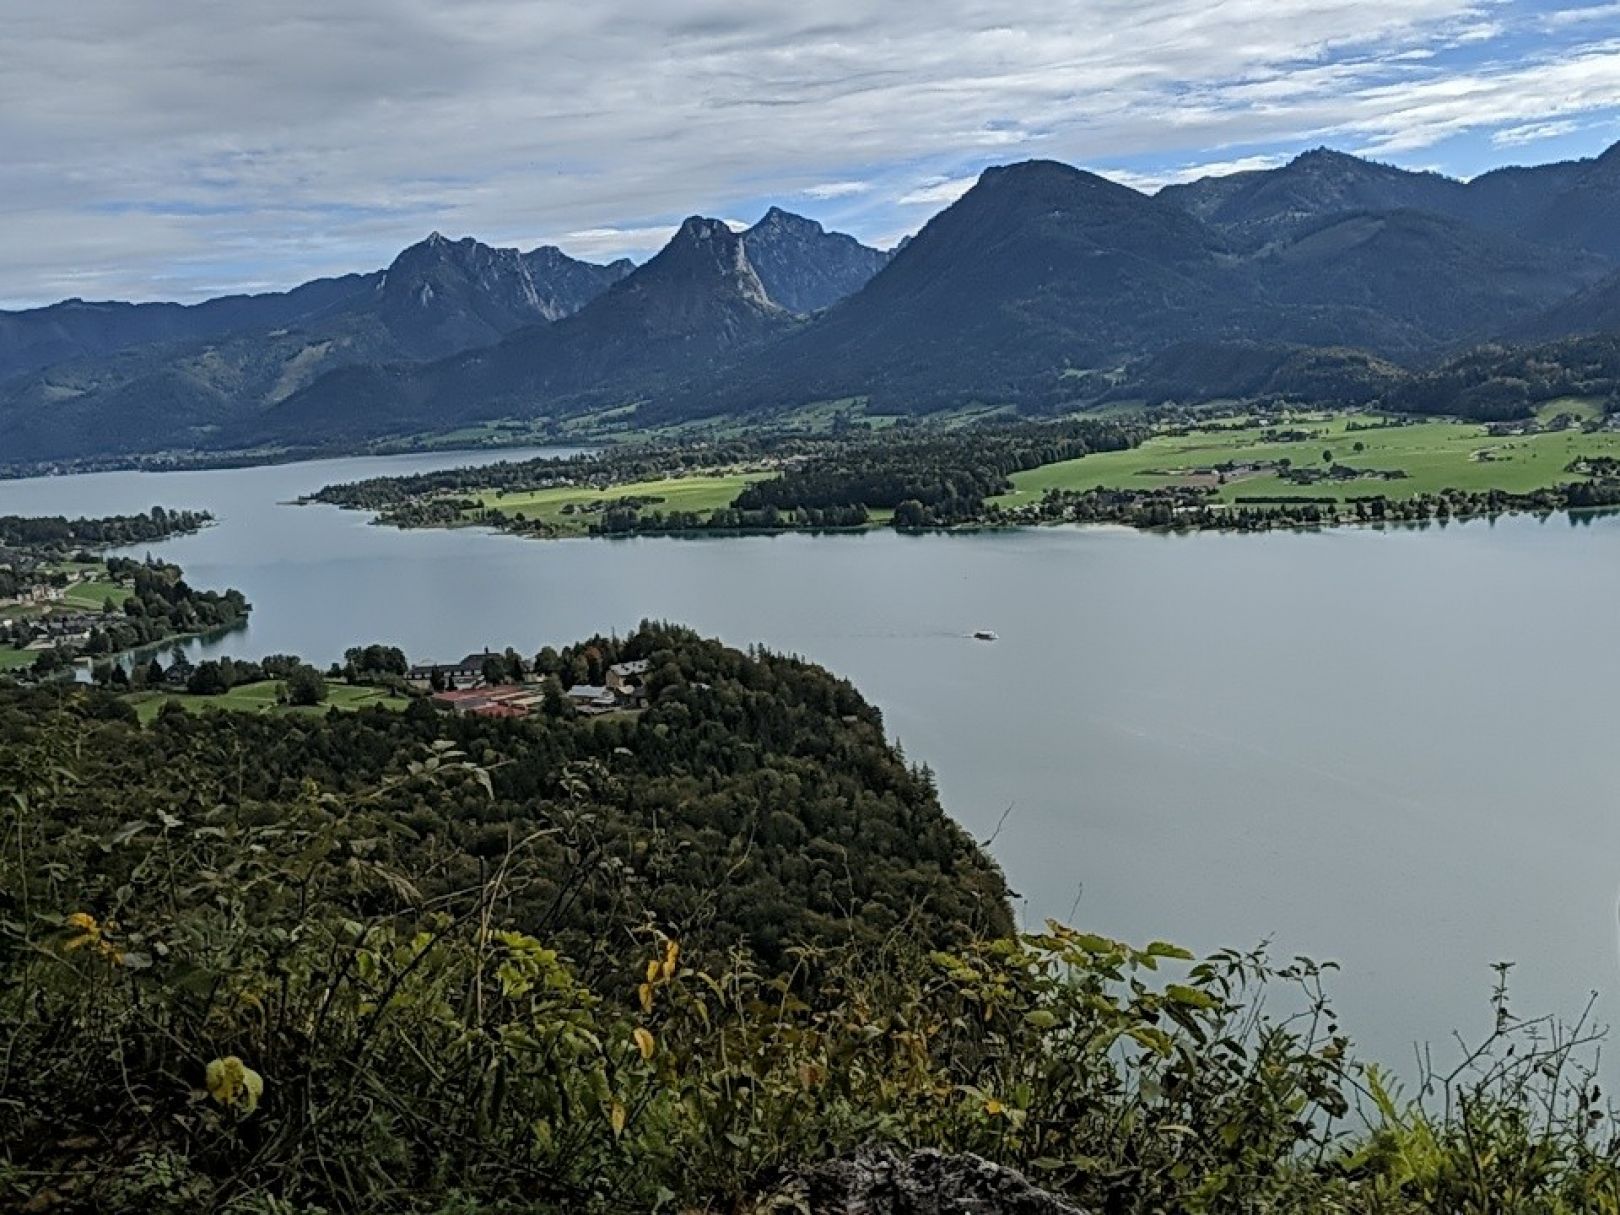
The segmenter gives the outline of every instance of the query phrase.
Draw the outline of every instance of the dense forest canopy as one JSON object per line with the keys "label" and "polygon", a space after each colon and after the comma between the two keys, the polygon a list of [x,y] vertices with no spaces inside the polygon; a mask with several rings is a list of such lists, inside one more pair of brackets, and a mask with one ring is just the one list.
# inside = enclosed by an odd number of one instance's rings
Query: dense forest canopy
{"label": "dense forest canopy", "polygon": [[144,514],[69,519],[61,516],[0,516],[0,549],[23,550],[35,556],[63,554],[77,550],[116,547],[156,541],[198,530],[213,520],[207,512],[168,509],[156,506]]}
{"label": "dense forest canopy", "polygon": [[[74,801],[80,827],[99,822],[107,831],[173,802],[177,780],[185,787],[183,805],[270,805],[297,797],[306,780],[338,795],[384,783],[442,739],[489,769],[490,789],[471,778],[445,782],[430,804],[403,788],[379,797],[376,809],[392,821],[368,856],[378,864],[413,874],[425,898],[446,897],[477,878],[514,840],[535,836],[536,890],[511,908],[519,923],[605,944],[650,920],[722,949],[740,945],[775,961],[788,942],[879,937],[917,915],[947,937],[1010,927],[1002,878],[943,812],[927,772],[907,766],[887,745],[880,716],[849,684],[796,659],[762,653],[751,657],[676,629],[648,626],[624,639],[598,637],[550,656],[559,671],[598,672],[610,662],[648,658],[651,706],[631,720],[590,721],[567,713],[518,721],[442,716],[423,701],[404,714],[369,713],[320,719],[168,714],[143,731],[119,703],[56,689],[7,696],[8,746],[57,730],[94,740]],[[127,919],[114,882],[103,889],[78,888],[102,913]]]}
{"label": "dense forest canopy", "polygon": [[107,569],[112,577],[130,582],[130,592],[114,603],[114,612],[104,611],[84,651],[90,655],[111,654],[154,644],[175,637],[232,628],[243,621],[251,609],[242,593],[233,587],[221,592],[195,589],[185,581],[181,568],[170,563],[150,559],[108,558]]}
{"label": "dense forest canopy", "polygon": [[733,503],[741,511],[775,508],[778,512],[847,506],[906,511],[900,522],[906,526],[928,526],[982,518],[986,499],[1010,489],[1009,474],[1101,451],[1120,450],[1140,442],[1144,428],[1111,422],[1086,420],[1040,425],[984,426],[944,433],[902,433],[877,439],[831,441],[779,476],[750,485]]}
{"label": "dense forest canopy", "polygon": [[345,507],[382,510],[423,497],[442,494],[468,495],[483,491],[511,491],[543,488],[554,485],[609,485],[756,459],[778,448],[764,440],[740,440],[734,443],[672,443],[607,449],[602,452],[568,456],[543,456],[394,476],[385,476],[326,486],[312,495],[310,500]]}
{"label": "dense forest canopy", "polygon": [[1485,344],[1405,369],[1357,350],[1325,349],[1249,341],[1201,341],[1181,343],[1140,361],[1101,395],[1104,401],[1141,401],[1155,407],[1223,400],[1286,402],[1321,407],[1372,407],[1402,414],[1457,417],[1486,422],[1529,417],[1538,404],[1568,396],[1599,398],[1612,403],[1620,400],[1620,336],[1597,335],[1529,346]]}
{"label": "dense forest canopy", "polygon": [[[846,683],[792,657],[734,651],[665,625],[541,653],[549,678],[645,658],[650,706],[633,718],[582,720],[563,708],[523,721],[444,717],[422,698],[405,712],[296,717],[167,711],[143,728],[120,698],[83,686],[0,688],[0,1055],[0,1210],[267,1214],[806,1209],[795,1170],[872,1142],[968,1151],[1017,1166],[1087,1209],[1129,1215],[1172,1210],[1257,1213],[1519,1211],[1556,1215],[1613,1210],[1616,1127],[1584,1062],[1595,1036],[1583,1025],[1560,1037],[1497,1006],[1497,1032],[1463,1069],[1430,1077],[1435,1104],[1410,1103],[1379,1069],[1355,1063],[1311,962],[1273,969],[1260,954],[1222,953],[1202,962],[1163,941],[1138,947],[1057,926],[1015,938],[999,872],[941,810],[930,780],[885,744],[880,716]],[[388,648],[359,646],[345,662],[384,677],[400,665]],[[1284,986],[1279,1014],[1266,1012],[1265,987]]]}

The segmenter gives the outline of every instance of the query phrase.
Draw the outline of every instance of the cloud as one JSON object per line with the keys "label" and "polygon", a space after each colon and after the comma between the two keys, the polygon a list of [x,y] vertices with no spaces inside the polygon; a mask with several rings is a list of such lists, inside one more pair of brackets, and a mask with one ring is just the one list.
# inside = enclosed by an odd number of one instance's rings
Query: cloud
{"label": "cloud", "polygon": [[1541,20],[1542,24],[1550,28],[1559,28],[1599,21],[1620,20],[1620,3],[1602,3],[1569,9],[1557,10],[1542,15]]}
{"label": "cloud", "polygon": [[954,178],[931,178],[903,194],[896,200],[899,205],[906,206],[926,205],[938,208],[949,205],[967,193],[977,180],[975,176]]}
{"label": "cloud", "polygon": [[519,246],[546,232],[579,256],[647,255],[686,214],[757,215],[773,201],[807,199],[819,220],[872,238],[901,230],[958,195],[986,165],[1031,156],[1118,166],[1139,180],[1167,181],[1191,167],[1333,142],[1396,158],[1463,135],[1575,120],[1591,131],[1620,108],[1620,44],[1603,3],[1539,17],[1540,0],[1012,0],[827,0],[801,7],[765,0],[601,0],[588,6],[553,0],[236,0],[9,0],[0,47],[0,295],[16,303],[71,293],[184,298],[231,283],[292,283],[319,273],[374,268],[434,227]]}
{"label": "cloud", "polygon": [[865,194],[872,190],[871,182],[850,180],[823,183],[804,188],[799,194],[812,199],[823,200],[845,198]]}
{"label": "cloud", "polygon": [[1362,150],[1374,155],[1409,152],[1433,146],[1443,140],[1470,131],[1561,120],[1611,111],[1620,104],[1620,43],[1595,44],[1582,52],[1540,60],[1532,58],[1507,68],[1458,73],[1426,81],[1365,88],[1345,99],[1345,112],[1352,116],[1339,129],[1366,138]]}
{"label": "cloud", "polygon": [[559,236],[542,237],[531,243],[562,246],[574,256],[590,260],[610,260],[628,256],[638,258],[655,252],[666,244],[676,233],[678,224],[630,228],[604,227],[572,230]]}
{"label": "cloud", "polygon": [[1461,28],[1452,33],[1450,40],[1453,45],[1464,45],[1487,42],[1498,39],[1505,33],[1507,28],[1503,23],[1496,21],[1482,21]]}
{"label": "cloud", "polygon": [[1571,120],[1560,120],[1550,122],[1531,124],[1503,129],[1495,132],[1490,137],[1493,145],[1504,147],[1518,146],[1570,134],[1580,129],[1581,124]]}
{"label": "cloud", "polygon": [[1277,154],[1258,154],[1238,158],[1193,164],[1143,172],[1120,169],[1105,169],[1103,174],[1116,181],[1145,193],[1150,193],[1167,185],[1182,184],[1213,176],[1223,176],[1236,173],[1258,171],[1275,168],[1287,161],[1288,156]]}

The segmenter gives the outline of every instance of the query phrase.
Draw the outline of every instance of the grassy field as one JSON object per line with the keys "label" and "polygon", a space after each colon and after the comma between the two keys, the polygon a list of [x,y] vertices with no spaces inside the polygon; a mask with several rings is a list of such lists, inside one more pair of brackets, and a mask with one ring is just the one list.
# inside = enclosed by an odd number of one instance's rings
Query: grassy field
{"label": "grassy field", "polygon": [[198,696],[176,692],[139,692],[130,694],[126,699],[136,710],[138,717],[144,722],[154,719],[167,701],[174,701],[190,712],[225,711],[261,713],[323,714],[334,707],[345,712],[376,705],[392,710],[402,710],[409,702],[406,698],[392,695],[382,689],[334,683],[328,684],[328,699],[319,706],[284,706],[277,703],[279,681],[267,680],[238,686],[218,696]]}
{"label": "grassy field", "polygon": [[22,669],[31,666],[39,654],[35,651],[7,648],[0,648],[0,672]]}
{"label": "grassy field", "polygon": [[[1037,499],[1046,489],[1149,488],[1208,483],[1212,465],[1290,459],[1295,466],[1325,466],[1324,452],[1332,452],[1333,462],[1369,472],[1404,470],[1407,478],[1392,480],[1372,475],[1351,480],[1299,485],[1267,472],[1231,478],[1217,489],[1222,500],[1253,496],[1346,497],[1382,494],[1394,500],[1449,489],[1525,492],[1576,479],[1566,468],[1579,456],[1620,456],[1620,432],[1583,433],[1578,429],[1493,438],[1481,424],[1441,419],[1393,428],[1349,432],[1351,422],[1367,423],[1367,417],[1304,415],[1286,422],[1267,421],[1238,431],[1214,427],[1181,435],[1161,435],[1130,451],[1101,453],[1013,475],[1015,491],[996,500],[1006,506]],[[1542,408],[1543,419],[1564,411],[1582,418],[1595,416],[1598,407],[1588,401],[1562,401]],[[1278,428],[1310,432],[1309,441],[1264,442],[1260,432]]]}
{"label": "grassy field", "polygon": [[74,583],[64,591],[63,605],[72,609],[100,611],[109,597],[119,608],[132,591],[129,586],[102,579],[94,579],[89,581]]}
{"label": "grassy field", "polygon": [[85,581],[73,581],[64,591],[64,597],[57,607],[72,610],[100,610],[106,598],[111,597],[119,607],[130,593],[130,586],[111,580],[107,575],[107,569],[104,561],[97,560],[90,562],[63,561],[44,567]]}
{"label": "grassy field", "polygon": [[485,507],[497,507],[509,516],[521,513],[528,519],[540,519],[563,531],[584,534],[597,516],[596,512],[565,514],[562,509],[570,503],[576,507],[630,497],[655,497],[663,499],[651,509],[705,512],[729,505],[745,486],[770,474],[759,472],[737,472],[686,476],[622,484],[606,490],[560,487],[501,495],[491,492],[482,493],[478,498]]}

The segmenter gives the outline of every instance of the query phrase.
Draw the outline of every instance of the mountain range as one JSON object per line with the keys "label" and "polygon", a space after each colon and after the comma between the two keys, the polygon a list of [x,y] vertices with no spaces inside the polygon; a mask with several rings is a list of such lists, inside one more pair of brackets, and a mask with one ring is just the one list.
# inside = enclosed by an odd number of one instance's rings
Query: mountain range
{"label": "mountain range", "polygon": [[194,306],[66,303],[0,317],[0,459],[23,461],[179,447],[322,446],[509,418],[555,418],[629,406],[643,425],[717,414],[758,415],[818,401],[864,397],[874,410],[925,412],[972,401],[1044,409],[1129,393],[1253,391],[1256,383],[1309,394],[1354,379],[1361,396],[1488,342],[1522,343],[1620,331],[1620,144],[1595,159],[1495,171],[1465,183],[1318,148],[1276,168],[1209,178],[1148,194],[1052,160],[995,167],[901,247],[883,252],[776,207],[741,233],[721,221],[693,216],[648,263],[593,266],[548,247],[525,253],[434,235],[402,252],[387,270],[314,282],[282,294],[231,297]]}
{"label": "mountain range", "polygon": [[686,220],[667,246],[634,273],[624,277],[572,315],[551,324],[518,329],[496,345],[427,365],[353,366],[291,396],[257,417],[245,437],[252,443],[296,442],[313,433],[348,441],[398,431],[425,430],[495,417],[533,414],[533,403],[543,401],[566,413],[615,404],[666,385],[674,377],[717,372],[737,352],[762,345],[796,325],[796,316],[771,298],[744,250],[745,238],[720,221],[695,217]]}
{"label": "mountain range", "polygon": [[1620,260],[1620,143],[1594,159],[1525,167],[1503,167],[1464,182],[1430,172],[1412,172],[1323,148],[1307,152],[1281,168],[1236,173],[1164,188],[1158,195],[1251,247],[1284,236],[1329,214],[1405,210],[1423,211],[1540,244],[1580,250]]}

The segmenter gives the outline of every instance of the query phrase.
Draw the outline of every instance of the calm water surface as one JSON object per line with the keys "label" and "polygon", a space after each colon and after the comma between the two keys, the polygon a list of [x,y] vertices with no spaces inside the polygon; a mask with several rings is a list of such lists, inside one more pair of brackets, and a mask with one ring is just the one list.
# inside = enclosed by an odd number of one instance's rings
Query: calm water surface
{"label": "calm water surface", "polygon": [[[1514,959],[1516,1004],[1522,1011],[1577,1012],[1594,988],[1609,1019],[1620,1005],[1616,907],[1620,861],[1620,520],[1512,520],[1417,530],[1170,538],[1118,531],[1051,529],[979,535],[531,541],[471,531],[406,533],[370,526],[361,514],[279,504],[333,480],[488,459],[488,454],[353,460],[201,473],[124,473],[0,483],[0,513],[101,513],[165,506],[211,509],[220,526],[152,547],[200,586],[239,586],[256,607],[249,627],[205,649],[242,654],[294,651],[323,664],[357,641],[392,641],[422,660],[512,643],[525,652],[654,617],[678,620],[739,645],[756,642],[804,654],[851,678],[878,705],[910,757],[933,765],[950,812],[993,846],[1033,923],[1051,915],[1141,942],[1162,936],[1201,950],[1273,940],[1277,951],[1339,960],[1338,1003],[1350,1030],[1378,1056],[1407,1059],[1412,1041],[1486,1029],[1492,961]],[[994,645],[968,638],[977,627],[1000,633]]]}

